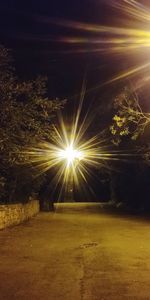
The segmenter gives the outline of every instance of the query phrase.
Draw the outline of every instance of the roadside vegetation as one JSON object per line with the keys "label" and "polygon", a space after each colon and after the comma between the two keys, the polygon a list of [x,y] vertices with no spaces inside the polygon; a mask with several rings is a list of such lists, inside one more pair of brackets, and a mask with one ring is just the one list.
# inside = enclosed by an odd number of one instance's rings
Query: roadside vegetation
{"label": "roadside vegetation", "polygon": [[[53,127],[56,121],[55,117],[58,111],[64,107],[66,100],[50,99],[47,95],[47,79],[39,76],[36,79],[28,81],[20,81],[16,74],[13,64],[12,56],[10,51],[1,45],[0,48],[0,110],[1,114],[0,121],[0,203],[26,202],[31,197],[41,197],[41,201],[48,211],[49,207],[49,199],[46,199],[46,195],[45,190],[50,177],[45,173],[37,177],[36,169],[32,163],[28,158],[28,152],[25,156],[25,149],[34,147],[34,146],[44,142],[51,142],[55,134]],[[117,206],[130,209],[136,211],[145,211],[150,210],[150,118],[150,114],[146,109],[136,93],[127,88],[123,88],[112,101],[112,105],[109,105],[110,112],[105,111],[107,124],[105,124],[106,130],[106,140],[110,140],[113,147],[114,151],[118,152],[118,158],[114,161],[107,161],[110,166],[110,172],[103,170],[99,170],[99,177],[109,177],[110,187],[110,200]],[[108,113],[112,116],[112,125],[108,122]],[[96,130],[100,132],[102,124]],[[102,195],[99,195],[100,200]]]}
{"label": "roadside vegetation", "polygon": [[32,196],[37,196],[46,179],[46,175],[36,176],[36,172],[32,165],[33,164],[27,165],[28,157],[23,154],[24,149],[43,141],[51,141],[52,136],[54,135],[53,126],[55,119],[56,112],[64,106],[65,102],[57,99],[49,99],[47,96],[47,88],[46,90],[47,79],[39,76],[35,80],[29,81],[20,81],[16,74],[13,63],[11,52],[4,47],[0,45],[0,110],[1,114],[0,119],[0,203],[4,203],[23,202],[28,200]]}
{"label": "roadside vegetation", "polygon": [[125,154],[129,154],[125,158],[125,162],[120,160],[116,163],[117,171],[111,174],[112,199],[118,206],[139,212],[150,211],[150,113],[147,111],[145,103],[139,98],[137,93],[126,87],[117,96],[113,104],[114,106],[114,113],[112,125],[110,127],[112,137],[112,141],[118,149],[120,149]]}

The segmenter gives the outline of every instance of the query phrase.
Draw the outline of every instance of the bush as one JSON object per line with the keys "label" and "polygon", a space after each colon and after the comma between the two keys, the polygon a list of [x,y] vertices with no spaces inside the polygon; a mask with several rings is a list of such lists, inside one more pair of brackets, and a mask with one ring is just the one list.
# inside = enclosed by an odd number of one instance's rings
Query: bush
{"label": "bush", "polygon": [[132,209],[133,210],[143,211],[144,210],[150,210],[150,170],[149,166],[144,163],[135,163],[129,162],[131,163],[120,163],[119,172],[116,173],[112,175],[111,183],[112,199],[116,204],[119,203],[123,203],[124,206]]}

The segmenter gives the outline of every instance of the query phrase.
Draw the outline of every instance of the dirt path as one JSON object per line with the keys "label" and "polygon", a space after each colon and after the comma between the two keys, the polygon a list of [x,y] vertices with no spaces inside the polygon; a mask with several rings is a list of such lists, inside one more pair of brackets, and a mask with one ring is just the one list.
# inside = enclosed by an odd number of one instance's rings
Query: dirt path
{"label": "dirt path", "polygon": [[106,299],[110,300],[139,299],[150,299],[150,222],[134,218],[122,216],[117,216],[106,213],[101,209],[99,204],[65,204],[58,207],[55,214],[51,213],[42,213],[28,222],[16,227],[0,231],[0,300],[10,299],[13,300],[48,300],[102,300]]}

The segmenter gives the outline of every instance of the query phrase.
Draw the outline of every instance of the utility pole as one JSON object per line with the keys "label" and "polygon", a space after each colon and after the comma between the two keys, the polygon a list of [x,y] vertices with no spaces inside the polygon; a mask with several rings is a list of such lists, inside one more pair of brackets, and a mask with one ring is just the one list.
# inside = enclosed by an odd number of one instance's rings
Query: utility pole
{"label": "utility pole", "polygon": [[76,202],[74,200],[73,186],[74,187],[73,172],[71,167],[68,172],[69,172],[68,176],[68,180],[66,184],[65,195],[65,202],[70,203]]}

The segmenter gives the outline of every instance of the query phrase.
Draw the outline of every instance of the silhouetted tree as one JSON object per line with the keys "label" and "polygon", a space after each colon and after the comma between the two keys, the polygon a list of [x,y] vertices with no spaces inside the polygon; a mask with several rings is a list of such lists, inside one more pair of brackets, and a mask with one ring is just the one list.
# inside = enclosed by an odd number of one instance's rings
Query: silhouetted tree
{"label": "silhouetted tree", "polygon": [[125,88],[116,98],[114,102],[114,107],[116,111],[113,119],[113,123],[110,127],[114,144],[118,145],[119,149],[128,154],[126,158],[126,162],[118,161],[117,166],[118,172],[113,173],[112,180],[112,185],[113,197],[114,201],[123,203],[127,206],[135,209],[142,210],[150,209],[150,171],[149,164],[150,142],[149,138],[150,120],[150,113],[144,110],[141,105],[137,95],[127,88]]}
{"label": "silhouetted tree", "polygon": [[18,200],[21,201],[28,199],[31,194],[38,191],[44,179],[45,174],[36,179],[35,174],[35,170],[32,166],[32,163],[27,165],[28,160],[28,156],[23,153],[28,146],[33,147],[39,142],[45,141],[49,142],[54,134],[53,127],[54,118],[56,111],[62,108],[65,102],[57,99],[52,100],[47,97],[46,92],[46,85],[47,79],[42,77],[37,77],[35,80],[20,82],[15,74],[15,70],[12,66],[12,59],[10,51],[0,45],[0,111],[1,113],[0,122],[0,189],[1,201],[5,201],[10,202]]}

